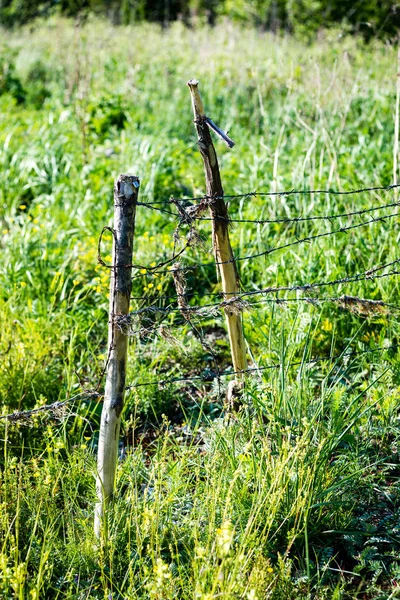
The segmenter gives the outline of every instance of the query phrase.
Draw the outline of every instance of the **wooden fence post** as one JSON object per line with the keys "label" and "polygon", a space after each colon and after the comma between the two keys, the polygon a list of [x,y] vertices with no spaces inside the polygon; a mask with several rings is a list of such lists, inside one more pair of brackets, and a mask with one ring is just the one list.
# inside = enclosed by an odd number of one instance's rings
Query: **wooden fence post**
{"label": "wooden fence post", "polygon": [[106,378],[104,402],[102,412],[99,439],[96,490],[98,499],[95,511],[95,536],[99,538],[106,517],[105,508],[113,496],[118,453],[120,424],[124,398],[128,339],[127,335],[131,289],[132,258],[136,208],[140,182],[137,177],[130,175],[120,175],[115,182],[114,189],[113,266],[111,273],[108,343],[108,356],[106,366]]}
{"label": "wooden fence post", "polygon": [[[233,299],[239,292],[238,274],[230,243],[228,226],[229,222],[227,207],[222,196],[224,195],[216,152],[211,137],[210,128],[232,148],[234,144],[231,139],[205,115],[204,109],[198,88],[198,81],[193,79],[186,82],[190,90],[194,115],[194,120],[198,137],[198,146],[204,163],[206,182],[206,194],[213,200],[210,206],[212,221],[214,255],[221,278],[222,288],[226,300]],[[225,310],[234,372],[247,370],[247,362],[241,315],[239,311],[227,306]]]}

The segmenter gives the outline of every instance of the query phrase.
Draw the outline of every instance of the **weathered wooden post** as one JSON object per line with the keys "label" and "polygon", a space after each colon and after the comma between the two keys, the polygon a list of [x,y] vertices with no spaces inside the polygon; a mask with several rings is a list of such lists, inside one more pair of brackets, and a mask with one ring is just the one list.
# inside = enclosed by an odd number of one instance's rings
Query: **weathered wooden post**
{"label": "weathered wooden post", "polygon": [[115,182],[114,190],[113,266],[111,273],[108,343],[108,355],[106,367],[106,378],[104,402],[102,412],[99,439],[96,488],[98,500],[95,511],[95,534],[99,539],[105,515],[105,508],[113,496],[118,453],[120,424],[124,398],[128,339],[127,335],[131,289],[132,258],[136,208],[140,182],[137,177],[130,175],[120,175]]}
{"label": "weathered wooden post", "polygon": [[[198,146],[204,163],[206,183],[206,195],[213,200],[210,204],[210,210],[212,221],[214,255],[220,275],[225,300],[233,299],[239,292],[238,274],[229,239],[229,223],[227,207],[223,199],[224,195],[216,152],[211,137],[210,128],[231,147],[235,144],[232,140],[206,116],[198,88],[198,81],[193,79],[186,82],[190,89],[195,122],[198,138]],[[247,369],[247,363],[241,313],[234,308],[230,309],[228,305],[225,309],[233,366],[236,373]]]}

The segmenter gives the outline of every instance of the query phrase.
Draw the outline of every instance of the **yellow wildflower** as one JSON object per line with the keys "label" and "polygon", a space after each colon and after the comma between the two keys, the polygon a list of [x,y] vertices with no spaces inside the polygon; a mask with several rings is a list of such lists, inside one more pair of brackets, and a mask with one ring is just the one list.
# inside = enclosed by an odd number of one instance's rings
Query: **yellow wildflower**
{"label": "yellow wildflower", "polygon": [[217,529],[217,534],[216,538],[217,546],[220,556],[225,556],[229,553],[233,539],[234,533],[233,524],[229,521],[224,521],[221,526],[221,527]]}

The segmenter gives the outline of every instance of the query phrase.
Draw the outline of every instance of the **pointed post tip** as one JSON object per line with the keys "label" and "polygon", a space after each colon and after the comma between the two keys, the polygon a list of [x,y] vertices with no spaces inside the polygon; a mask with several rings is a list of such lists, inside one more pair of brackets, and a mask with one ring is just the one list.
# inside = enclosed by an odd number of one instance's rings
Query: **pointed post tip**
{"label": "pointed post tip", "polygon": [[188,88],[189,86],[192,102],[193,111],[195,119],[204,117],[205,113],[203,103],[199,91],[198,87],[199,81],[196,79],[191,79],[187,81]]}

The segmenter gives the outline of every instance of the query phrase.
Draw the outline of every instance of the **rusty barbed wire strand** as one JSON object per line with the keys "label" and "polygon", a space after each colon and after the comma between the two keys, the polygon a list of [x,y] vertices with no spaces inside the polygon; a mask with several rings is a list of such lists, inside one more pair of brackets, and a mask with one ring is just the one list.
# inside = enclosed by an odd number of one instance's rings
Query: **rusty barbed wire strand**
{"label": "rusty barbed wire strand", "polygon": [[[268,256],[277,251],[298,245],[304,243],[309,243],[317,239],[347,232],[365,226],[379,222],[384,222],[393,218],[399,217],[400,215],[396,213],[391,214],[373,218],[353,225],[342,227],[329,232],[326,232],[299,238],[294,241],[274,247],[270,247],[263,251],[254,254],[242,256],[236,256],[226,261],[218,261],[202,263],[196,263],[193,265],[174,268],[175,272],[179,269],[185,272],[191,271],[204,267],[212,267],[219,265],[252,260],[264,256]],[[165,270],[161,268],[170,263],[183,254],[191,245],[188,241],[183,248],[170,259],[152,267],[143,265],[131,265],[132,267],[146,272],[132,276],[132,280],[147,275],[148,273],[160,275],[163,274],[168,274],[172,271],[170,267]],[[109,268],[113,267],[103,264]]]}
{"label": "rusty barbed wire strand", "polygon": [[[268,256],[277,251],[298,245],[304,243],[308,243],[320,238],[347,232],[358,228],[378,222],[383,222],[389,219],[400,216],[396,213],[392,213],[392,214],[374,218],[360,223],[336,229],[333,231],[307,236],[279,246],[271,247],[263,251],[254,254],[242,256],[237,256],[225,261],[217,261],[206,263],[197,263],[195,268],[208,267],[213,266],[252,260],[264,256]],[[186,267],[182,267],[183,271]]]}
{"label": "rusty barbed wire strand", "polygon": [[[250,312],[254,309],[264,305],[272,303],[281,306],[293,303],[308,303],[315,307],[325,303],[335,303],[342,309],[364,317],[387,317],[393,312],[400,311],[400,306],[382,301],[362,298],[357,296],[342,295],[335,297],[270,298],[263,299],[253,302],[247,302],[242,308],[242,312]],[[184,317],[182,321],[167,323],[163,321],[144,323],[137,329],[131,329],[132,317],[142,317],[144,313],[156,314],[160,313],[165,317],[169,314],[186,313],[190,319],[194,318],[205,320],[219,316],[220,302],[212,305],[193,307],[189,305],[184,308],[174,307],[144,307],[150,310],[144,310],[132,311],[129,316],[131,320],[127,335],[133,336],[137,335],[146,337],[153,333],[159,333],[163,338],[170,329],[184,328],[188,324],[188,318]]]}
{"label": "rusty barbed wire strand", "polygon": [[[211,382],[218,378],[231,376],[241,374],[248,374],[267,370],[278,369],[282,367],[308,366],[326,361],[329,362],[335,361],[341,358],[347,358],[356,357],[379,352],[383,353],[387,351],[394,350],[400,348],[399,344],[395,344],[388,346],[351,352],[343,352],[333,356],[324,356],[316,357],[307,361],[303,360],[289,363],[276,363],[259,367],[251,367],[245,370],[239,371],[214,372],[209,369],[205,369],[202,375],[175,377],[131,384],[125,387],[126,392],[127,391],[141,387],[156,386],[163,386],[171,384],[194,381]],[[0,420],[6,420],[14,423],[22,421],[26,421],[38,414],[46,412],[52,412],[56,415],[62,409],[66,406],[80,401],[85,402],[94,397],[102,397],[102,394],[95,391],[85,391],[63,401],[56,402],[33,409],[24,411],[17,411],[4,415],[0,415]]]}
{"label": "rusty barbed wire strand", "polygon": [[[256,290],[252,290],[235,293],[217,293],[225,296],[232,295],[232,298],[226,299],[221,302],[211,303],[203,305],[191,306],[187,307],[189,311],[195,311],[210,308],[218,307],[223,308],[229,304],[247,297],[266,294],[283,292],[298,291],[308,291],[315,289],[360,281],[380,279],[396,275],[400,275],[400,271],[392,271],[382,274],[377,274],[379,271],[394,265],[400,263],[400,259],[396,259],[388,263],[371,268],[363,272],[353,275],[326,281],[280,286],[272,286]],[[147,312],[157,312],[170,311],[172,308],[166,307],[145,306],[130,314],[137,315]],[[181,311],[178,307],[172,307],[174,310]],[[277,298],[278,302],[284,300]],[[318,300],[317,296],[314,300]]]}
{"label": "rusty barbed wire strand", "polygon": [[15,411],[12,413],[4,415],[0,415],[0,420],[8,420],[13,422],[22,421],[44,412],[51,412],[56,415],[67,406],[73,404],[80,402],[85,402],[92,398],[98,398],[104,395],[94,390],[92,391],[85,391],[65,400],[55,402],[51,404],[24,411]]}
{"label": "rusty barbed wire strand", "polygon": [[[194,221],[225,221],[229,223],[262,224],[284,224],[325,220],[330,221],[342,218],[347,218],[361,215],[377,211],[395,207],[400,205],[400,201],[397,201],[369,208],[351,211],[346,213],[339,213],[316,216],[307,216],[303,217],[299,216],[295,217],[285,217],[273,219],[246,219],[218,217],[210,217],[192,216],[188,215],[188,217]],[[144,206],[156,211],[173,216],[179,221],[181,214],[155,207],[148,204],[142,203],[139,205]]]}
{"label": "rusty barbed wire strand", "polygon": [[386,186],[373,186],[356,189],[353,190],[343,191],[328,189],[304,190],[294,189],[276,192],[262,192],[254,191],[238,194],[230,194],[218,195],[213,197],[206,195],[195,197],[172,197],[168,199],[146,203],[147,206],[153,205],[170,204],[174,201],[183,202],[219,199],[225,199],[230,200],[246,198],[261,197],[281,197],[293,195],[310,195],[317,194],[342,195],[346,195],[359,194],[368,192],[381,191],[387,192],[400,187],[400,184],[393,183]]}
{"label": "rusty barbed wire strand", "polygon": [[[228,222],[233,223],[258,224],[294,223],[316,221],[325,220],[330,221],[342,218],[346,218],[365,214],[394,207],[399,206],[400,202],[394,202],[382,205],[381,205],[366,209],[362,209],[348,212],[328,215],[297,217],[285,217],[274,219],[239,219],[231,218],[227,219]],[[210,217],[197,217],[197,220],[206,221],[223,220],[223,217],[214,218]]]}
{"label": "rusty barbed wire strand", "polygon": [[[245,374],[281,368],[282,366],[289,367],[302,366],[300,365],[308,366],[320,362],[327,361],[331,362],[341,358],[356,357],[371,353],[384,352],[390,350],[398,349],[400,345],[396,344],[395,345],[355,352],[343,352],[334,356],[330,357],[323,356],[317,357],[308,361],[299,361],[288,363],[277,363],[260,367],[251,367],[245,370],[239,371],[220,372],[217,376],[222,377]],[[197,381],[208,382],[212,381],[216,378],[216,374],[212,373],[208,368],[203,375],[187,377],[189,376],[175,377],[144,382],[140,382],[126,386],[126,390],[136,389],[140,387],[155,386],[163,386],[176,383],[180,383],[190,381]]]}
{"label": "rusty barbed wire strand", "polygon": [[391,214],[371,219],[367,221],[349,226],[339,228],[333,231],[313,235],[298,239],[296,241],[285,244],[283,244],[255,254],[236,258],[229,261],[216,262],[216,264],[225,264],[228,262],[249,260],[264,256],[269,255],[276,251],[294,246],[303,243],[310,242],[317,239],[340,233],[345,233],[351,230],[374,223],[387,220],[399,216],[396,212]]}
{"label": "rusty barbed wire strand", "polygon": [[[318,288],[350,283],[357,281],[371,280],[388,277],[394,275],[400,275],[400,271],[391,271],[387,273],[376,275],[377,272],[388,267],[399,263],[400,259],[397,259],[386,264],[373,268],[361,273],[351,276],[344,277],[333,280],[320,282],[310,283],[300,285],[284,286],[268,287],[261,290],[255,290],[242,292],[236,297],[246,297],[261,294],[285,291],[305,291]],[[229,302],[230,300],[224,301]]]}
{"label": "rusty barbed wire strand", "polygon": [[[309,303],[328,302],[332,302],[339,301],[346,298],[351,298],[351,296],[345,296],[326,297],[301,297],[292,298],[280,297],[264,299],[262,303],[275,303],[277,304],[303,302]],[[199,299],[206,297],[214,297],[216,296],[222,298],[229,295],[233,296],[237,294],[237,292],[225,293],[221,291],[216,292],[207,292],[201,295],[196,292],[187,292],[186,295],[188,300]],[[131,297],[131,300],[147,300],[151,301],[160,300],[177,300],[178,294],[174,295],[135,296]],[[400,306],[379,300],[367,299],[359,298],[360,302],[374,302],[379,303],[386,307],[400,310]],[[217,302],[211,306],[220,306],[220,302]],[[211,305],[197,305],[202,308]],[[175,307],[171,307],[175,310],[179,310]],[[191,305],[187,305],[190,307],[196,308]],[[259,290],[250,290],[256,292]],[[162,308],[169,308],[167,307],[159,307]]]}

